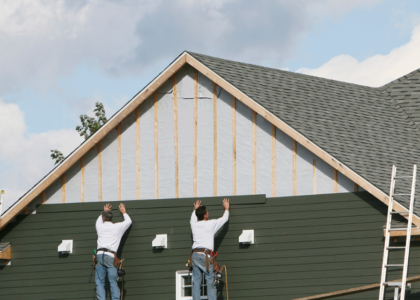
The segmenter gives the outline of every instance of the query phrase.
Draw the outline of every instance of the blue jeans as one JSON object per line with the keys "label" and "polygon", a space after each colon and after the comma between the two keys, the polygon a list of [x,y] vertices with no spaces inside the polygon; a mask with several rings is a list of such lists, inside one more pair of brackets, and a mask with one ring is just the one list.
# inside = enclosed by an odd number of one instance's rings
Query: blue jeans
{"label": "blue jeans", "polygon": [[217,300],[217,290],[214,281],[214,277],[213,266],[210,262],[210,257],[209,260],[209,272],[207,272],[206,267],[206,255],[204,254],[199,255],[198,253],[193,253],[192,260],[193,272],[192,270],[193,284],[192,294],[193,296],[193,300],[201,300],[201,289],[202,277],[203,272],[206,280],[208,300]]}
{"label": "blue jeans", "polygon": [[120,290],[117,283],[117,279],[118,277],[117,272],[117,268],[113,266],[114,257],[112,256],[101,254],[97,254],[97,264],[95,268],[95,276],[97,299],[100,300],[106,300],[105,281],[106,274],[108,273],[108,279],[110,284],[111,292],[111,300],[120,300]]}

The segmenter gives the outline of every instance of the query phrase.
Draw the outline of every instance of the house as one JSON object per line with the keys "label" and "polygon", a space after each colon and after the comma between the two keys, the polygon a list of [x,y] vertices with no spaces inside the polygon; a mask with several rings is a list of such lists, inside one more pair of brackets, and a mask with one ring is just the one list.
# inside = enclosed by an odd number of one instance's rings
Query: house
{"label": "house", "polygon": [[[176,299],[176,293],[190,293],[184,269],[191,245],[189,221],[194,199],[200,198],[209,208],[212,218],[221,214],[221,198],[232,198],[231,219],[215,239],[220,262],[227,266],[228,274],[219,287],[220,299],[236,299],[292,299],[380,282],[383,245],[383,225],[385,221],[392,164],[407,175],[420,158],[418,142],[420,121],[417,105],[420,95],[420,69],[379,88],[373,88],[226,60],[185,51],[120,110],[98,131],[81,145],[3,214],[0,220],[0,242],[11,243],[11,260],[0,271],[0,287],[3,299],[93,299],[95,284],[88,283],[92,250],[96,245],[94,223],[106,202],[124,201],[134,222],[120,248],[127,272],[124,283],[125,298]],[[413,241],[410,275],[417,274],[419,241]],[[255,233],[255,244],[239,244],[238,239],[244,229]],[[158,234],[167,234],[168,248],[153,249],[152,242]],[[73,240],[72,254],[58,254],[57,248],[65,240]],[[341,299],[373,299],[379,292],[371,291]],[[420,203],[417,203],[413,224],[420,227]],[[398,198],[397,210],[406,210],[408,198]],[[413,283],[410,300],[420,296],[420,286]],[[405,237],[398,237],[392,243],[400,244]],[[401,252],[389,259],[401,259]],[[397,278],[402,273],[394,272],[390,277]],[[393,298],[393,290],[386,295]]]}

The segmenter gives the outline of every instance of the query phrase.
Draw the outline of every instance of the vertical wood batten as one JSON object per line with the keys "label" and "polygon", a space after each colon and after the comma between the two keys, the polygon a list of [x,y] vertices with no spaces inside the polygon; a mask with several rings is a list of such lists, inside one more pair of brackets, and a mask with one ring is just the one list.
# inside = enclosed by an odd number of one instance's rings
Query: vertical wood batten
{"label": "vertical wood batten", "polygon": [[158,96],[157,91],[154,94],[154,129],[155,137],[154,135],[155,143],[154,142],[155,150],[155,198],[158,199],[159,195],[159,189],[158,160],[158,105],[157,98]]}
{"label": "vertical wood batten", "polygon": [[66,201],[66,177],[65,173],[61,176],[62,184],[62,203],[65,203]]}
{"label": "vertical wood batten", "polygon": [[101,142],[99,141],[97,145],[98,157],[98,201],[101,202],[102,200],[102,161],[101,156],[102,158]]}
{"label": "vertical wood batten", "polygon": [[194,165],[193,186],[193,196],[196,197],[197,195],[197,120],[198,100],[198,71],[194,69]]}
{"label": "vertical wood batten", "polygon": [[121,124],[120,122],[117,126],[117,200],[120,201],[121,201]]}
{"label": "vertical wood batten", "polygon": [[217,177],[218,173],[217,168],[217,164],[218,160],[217,155],[217,87],[216,83],[213,82],[213,120],[214,150],[214,192],[214,196],[217,196]]}
{"label": "vertical wood batten", "polygon": [[296,140],[293,139],[293,195],[297,195],[297,144]]}
{"label": "vertical wood batten", "polygon": [[316,194],[317,193],[316,188],[316,159],[313,159],[313,182],[314,194]]}
{"label": "vertical wood batten", "polygon": [[140,110],[139,106],[136,110],[136,199],[139,200],[140,198]]}
{"label": "vertical wood batten", "polygon": [[46,203],[46,199],[45,192],[44,190],[41,194],[41,203],[44,204]]}
{"label": "vertical wood batten", "polygon": [[233,150],[233,195],[236,195],[237,191],[237,186],[236,188],[237,183],[236,174],[236,99],[233,95],[232,97],[232,124]]}
{"label": "vertical wood batten", "polygon": [[85,179],[85,168],[84,157],[82,157],[81,160],[81,202],[84,202],[84,195]]}
{"label": "vertical wood batten", "polygon": [[334,193],[337,193],[338,189],[338,178],[337,169],[333,169],[333,175],[334,189]]}
{"label": "vertical wood batten", "polygon": [[257,136],[256,117],[257,115],[255,111],[253,111],[253,118],[252,122],[253,134],[253,194],[256,194],[256,190],[257,178],[256,180],[257,174]]}
{"label": "vertical wood batten", "polygon": [[178,119],[177,98],[177,81],[176,74],[174,74],[173,77],[173,89],[174,111],[174,137],[175,159],[175,197],[179,199],[179,162],[178,141]]}
{"label": "vertical wood batten", "polygon": [[276,129],[275,125],[272,125],[272,197],[275,197],[276,195]]}

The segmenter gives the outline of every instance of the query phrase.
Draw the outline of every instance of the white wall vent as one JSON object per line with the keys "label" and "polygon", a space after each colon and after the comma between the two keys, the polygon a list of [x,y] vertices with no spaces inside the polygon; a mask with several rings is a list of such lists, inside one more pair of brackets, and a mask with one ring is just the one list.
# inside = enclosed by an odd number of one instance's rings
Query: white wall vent
{"label": "white wall vent", "polygon": [[157,234],[155,238],[152,243],[152,247],[157,248],[167,248],[167,234]]}
{"label": "white wall vent", "polygon": [[243,230],[241,235],[239,237],[239,243],[248,244],[254,244],[254,230]]}
{"label": "white wall vent", "polygon": [[62,240],[62,242],[58,247],[58,252],[65,254],[68,253],[72,253],[73,247],[73,240]]}

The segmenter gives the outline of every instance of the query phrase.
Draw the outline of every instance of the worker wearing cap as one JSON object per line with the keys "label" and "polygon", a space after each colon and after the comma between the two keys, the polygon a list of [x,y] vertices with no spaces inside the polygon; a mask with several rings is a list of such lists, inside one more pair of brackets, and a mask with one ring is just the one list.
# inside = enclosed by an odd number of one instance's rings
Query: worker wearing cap
{"label": "worker wearing cap", "polygon": [[112,219],[113,215],[111,209],[111,204],[106,204],[102,213],[98,218],[96,222],[96,229],[98,237],[97,244],[97,263],[95,269],[95,275],[97,300],[106,300],[105,283],[105,278],[108,273],[108,279],[110,283],[111,293],[111,299],[116,300],[120,299],[120,290],[117,283],[118,274],[117,273],[117,269],[114,265],[114,259],[120,243],[122,236],[132,223],[132,220],[126,212],[125,204],[120,203],[119,209],[124,218],[124,222],[112,223]]}
{"label": "worker wearing cap", "polygon": [[217,292],[214,279],[213,265],[210,259],[213,253],[214,247],[214,236],[217,232],[229,219],[229,199],[223,199],[223,205],[225,209],[223,216],[219,219],[209,220],[209,213],[205,206],[201,206],[201,201],[197,200],[194,205],[194,210],[192,214],[190,223],[193,237],[193,247],[192,260],[193,292],[192,290],[193,300],[200,300],[201,298],[200,291],[203,272],[205,276],[207,284],[207,295],[209,300],[217,300]]}

